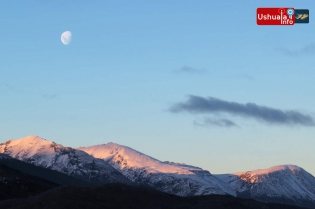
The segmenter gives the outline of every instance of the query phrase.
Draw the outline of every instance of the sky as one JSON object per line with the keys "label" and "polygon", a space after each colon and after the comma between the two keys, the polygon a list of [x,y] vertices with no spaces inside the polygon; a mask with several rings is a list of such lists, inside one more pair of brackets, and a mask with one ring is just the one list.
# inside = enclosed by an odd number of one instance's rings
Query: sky
{"label": "sky", "polygon": [[[87,146],[112,142],[127,146],[161,160],[195,165],[214,173],[221,173],[245,171],[285,164],[295,164],[315,175],[315,90],[314,86],[315,70],[315,29],[312,14],[315,9],[315,1],[262,0],[237,2],[233,0],[225,1],[189,1],[185,0],[133,1],[80,1],[33,1],[1,1],[0,6],[0,74],[0,142],[32,135],[36,135],[63,145],[72,147]],[[256,21],[256,11],[257,7],[291,7],[310,10],[310,23],[291,26],[257,26]],[[64,31],[72,31],[72,41],[67,45],[62,44],[60,37]]]}

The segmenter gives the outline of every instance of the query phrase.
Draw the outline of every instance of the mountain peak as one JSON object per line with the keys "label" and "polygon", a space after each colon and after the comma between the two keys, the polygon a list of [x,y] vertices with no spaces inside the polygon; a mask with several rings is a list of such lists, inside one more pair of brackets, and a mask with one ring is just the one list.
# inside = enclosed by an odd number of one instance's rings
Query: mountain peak
{"label": "mountain peak", "polygon": [[111,161],[116,169],[132,168],[143,169],[147,170],[150,173],[168,173],[187,174],[191,174],[194,172],[191,170],[202,170],[201,168],[184,164],[167,162],[163,162],[152,157],[135,150],[129,147],[121,145],[112,142],[108,142],[110,143],[86,147],[79,147],[78,149],[83,151],[97,158],[103,159],[106,161]]}
{"label": "mountain peak", "polygon": [[49,144],[54,143],[53,141],[49,141],[36,135],[29,135],[31,136],[27,136],[19,139],[11,140],[9,141],[13,142],[22,143],[28,144],[27,143],[31,144],[40,145],[45,144]]}
{"label": "mountain peak", "polygon": [[[26,137],[18,139],[10,140],[0,144],[0,153],[9,154],[14,157],[20,156],[18,157],[22,158],[31,156],[36,154],[37,153],[45,153],[45,154],[49,153],[51,148],[50,147],[55,144],[53,141],[49,141],[38,136],[28,136]],[[11,153],[7,153],[9,149],[9,148],[14,148],[9,152]]]}
{"label": "mountain peak", "polygon": [[89,154],[93,155],[94,157],[104,159],[111,158],[116,155],[125,156],[127,156],[136,160],[136,158],[140,157],[142,161],[143,160],[147,159],[145,160],[151,159],[149,160],[159,161],[155,159],[135,150],[129,147],[117,144],[118,143],[108,142],[110,143],[97,145],[86,147],[79,147],[78,149],[86,152]]}
{"label": "mountain peak", "polygon": [[288,164],[284,164],[286,165],[281,165],[275,166],[268,168],[264,169],[260,169],[244,172],[238,172],[233,174],[240,175],[246,173],[253,175],[264,175],[282,171],[288,171],[293,173],[294,175],[295,173],[295,172],[303,170],[301,167],[294,165]]}
{"label": "mountain peak", "polygon": [[313,206],[315,199],[315,178],[301,167],[294,165],[287,164],[283,165],[279,165],[264,169],[260,169],[244,172],[239,172],[231,174],[226,174],[218,175],[217,177],[228,184],[229,184],[232,190],[236,191],[238,197],[252,198],[260,201],[281,203],[288,204],[294,204],[302,206]]}
{"label": "mountain peak", "polygon": [[36,135],[29,135],[31,136],[27,136],[19,139],[19,140],[28,141],[39,141],[37,142],[43,141],[47,141],[47,140]]}

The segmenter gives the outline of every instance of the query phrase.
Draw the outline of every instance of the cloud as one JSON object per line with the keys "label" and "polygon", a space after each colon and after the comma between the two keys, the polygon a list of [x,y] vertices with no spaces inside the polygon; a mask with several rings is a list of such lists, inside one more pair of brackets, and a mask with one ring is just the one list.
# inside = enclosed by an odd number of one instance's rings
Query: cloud
{"label": "cloud", "polygon": [[287,48],[278,48],[277,51],[278,51],[285,55],[289,56],[293,56],[308,55],[315,55],[315,44],[309,44],[298,50],[296,50],[294,51]]}
{"label": "cloud", "polygon": [[205,73],[208,71],[204,69],[197,69],[192,67],[186,66],[184,66],[179,69],[175,71],[178,73],[184,73],[199,74]]}
{"label": "cloud", "polygon": [[226,119],[217,119],[205,118],[202,122],[194,121],[194,125],[201,126],[211,126],[228,127],[237,127],[237,126],[233,121]]}
{"label": "cloud", "polygon": [[251,81],[252,81],[256,80],[254,76],[249,75],[245,74],[238,74],[237,76],[244,79]]}
{"label": "cloud", "polygon": [[264,106],[260,106],[254,103],[249,103],[243,104],[235,102],[224,101],[213,97],[204,98],[199,96],[190,95],[188,100],[184,102],[177,103],[170,107],[169,111],[174,112],[172,113],[186,112],[194,114],[204,114],[208,113],[212,114],[219,113],[224,113],[245,118],[251,118],[261,122],[265,122],[271,124],[294,125],[315,126],[314,118],[309,115],[301,113],[297,111],[293,110],[282,110],[274,108]]}
{"label": "cloud", "polygon": [[13,92],[21,92],[21,91],[13,86],[6,83],[4,83],[0,82],[0,89],[2,89]]}
{"label": "cloud", "polygon": [[56,98],[56,94],[46,94],[42,96],[47,99],[52,99]]}

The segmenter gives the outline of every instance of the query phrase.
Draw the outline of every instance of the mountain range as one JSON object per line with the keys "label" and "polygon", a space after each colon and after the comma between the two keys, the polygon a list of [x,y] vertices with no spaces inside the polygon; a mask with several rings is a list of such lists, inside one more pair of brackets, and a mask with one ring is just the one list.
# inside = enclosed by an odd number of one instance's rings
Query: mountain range
{"label": "mountain range", "polygon": [[148,186],[163,192],[184,197],[206,195],[228,195],[243,198],[249,198],[264,202],[269,202],[289,204],[311,208],[315,208],[315,177],[300,167],[293,165],[281,165],[266,169],[226,174],[214,175],[208,171],[198,167],[184,164],[168,162],[163,162],[128,147],[113,143],[109,143],[95,146],[74,148],[66,147],[51,141],[48,141],[37,136],[29,136],[15,140],[10,140],[0,144],[0,153],[33,165],[60,172],[71,177],[92,185],[101,185],[109,183],[120,183],[132,185]]}
{"label": "mountain range", "polygon": [[132,183],[115,169],[107,163],[102,160],[93,157],[85,152],[68,147],[65,147],[52,141],[48,141],[37,136],[29,136],[16,140],[10,140],[0,144],[0,152],[11,157],[15,158],[34,165],[54,170],[94,184],[101,184],[117,182],[126,183]]}

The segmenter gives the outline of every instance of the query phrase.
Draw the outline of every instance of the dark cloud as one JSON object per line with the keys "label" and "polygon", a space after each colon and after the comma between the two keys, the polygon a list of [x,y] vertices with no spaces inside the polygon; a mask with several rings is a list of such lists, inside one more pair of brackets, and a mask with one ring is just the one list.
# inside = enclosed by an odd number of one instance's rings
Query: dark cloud
{"label": "dark cloud", "polygon": [[225,113],[246,118],[251,118],[272,124],[297,125],[311,126],[315,126],[314,118],[309,115],[301,113],[297,111],[293,110],[286,110],[286,111],[269,107],[256,105],[255,103],[249,103],[243,104],[235,102],[224,101],[213,97],[204,98],[199,96],[190,95],[188,100],[184,102],[180,102],[172,106],[169,111],[176,113],[181,112],[187,112],[195,114],[216,113]]}
{"label": "dark cloud", "polygon": [[278,51],[285,55],[289,56],[293,56],[308,55],[315,55],[315,44],[309,44],[298,50],[296,50],[294,51],[287,48],[278,48],[277,51]]}
{"label": "dark cloud", "polygon": [[178,73],[195,73],[199,74],[207,72],[206,70],[202,69],[197,69],[192,67],[186,66],[184,66],[179,69],[175,71]]}
{"label": "dark cloud", "polygon": [[195,120],[194,125],[201,126],[212,126],[229,127],[237,127],[237,126],[233,121],[226,119],[213,119],[207,118],[205,119],[201,122],[196,121]]}

